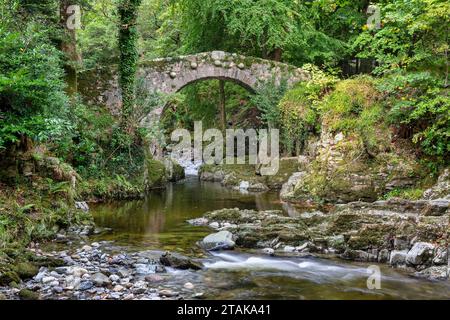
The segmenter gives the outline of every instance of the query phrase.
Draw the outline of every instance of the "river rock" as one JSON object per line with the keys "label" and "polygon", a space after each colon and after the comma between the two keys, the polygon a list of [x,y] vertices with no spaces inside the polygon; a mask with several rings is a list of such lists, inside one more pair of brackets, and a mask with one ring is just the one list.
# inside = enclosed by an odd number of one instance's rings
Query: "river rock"
{"label": "river rock", "polygon": [[194,289],[194,285],[192,283],[188,282],[186,283],[185,283],[183,287],[186,289],[190,290]]}
{"label": "river rock", "polygon": [[284,252],[291,253],[296,251],[296,248],[292,246],[285,246],[283,249]]}
{"label": "river rock", "polygon": [[111,280],[105,275],[101,273],[96,273],[91,276],[91,280],[93,281],[96,286],[101,286],[99,287],[106,286],[107,286],[111,284]]}
{"label": "river rock", "polygon": [[164,290],[160,290],[159,293],[160,296],[169,297],[174,297],[179,295],[179,293],[171,290],[169,289],[162,289]]}
{"label": "river rock", "polygon": [[340,256],[344,259],[348,259],[349,260],[366,262],[369,261],[370,255],[369,257],[369,253],[361,250],[356,250],[348,249]]}
{"label": "river rock", "polygon": [[125,288],[121,285],[116,285],[113,289],[114,292],[120,292],[124,290]]}
{"label": "river rock", "polygon": [[91,281],[82,281],[79,286],[77,290],[84,291],[88,290],[94,287],[94,283]]}
{"label": "river rock", "polygon": [[390,255],[389,250],[385,249],[381,249],[378,255],[378,262],[381,263],[387,263],[389,261]]}
{"label": "river rock", "polygon": [[282,190],[281,188],[280,195],[281,199],[286,199],[291,196],[294,191],[295,187],[299,182],[302,178],[303,179],[306,174],[305,172],[296,172],[292,174],[292,175],[288,180],[287,182],[282,185]]}
{"label": "river rock", "polygon": [[67,274],[73,275],[75,277],[81,277],[85,274],[89,272],[84,268],[76,266],[75,266],[73,267],[72,267],[67,270]]}
{"label": "river rock", "polygon": [[273,256],[275,252],[274,249],[270,248],[265,248],[261,250],[262,253],[270,256]]}
{"label": "river rock", "polygon": [[443,246],[439,247],[435,250],[435,255],[432,262],[433,262],[434,265],[447,265],[448,263],[448,248]]}
{"label": "river rock", "polygon": [[213,229],[217,229],[221,227],[220,226],[218,222],[211,222],[213,223],[209,224],[209,227]]}
{"label": "river rock", "polygon": [[448,279],[449,276],[448,271],[448,267],[446,266],[433,266],[431,267],[415,273],[415,276],[422,278],[425,278],[431,280],[444,280]]}
{"label": "river rock", "polygon": [[182,255],[175,253],[166,252],[161,256],[160,260],[161,264],[178,269],[187,270],[185,269],[190,269],[197,270],[202,269],[202,265],[199,263],[195,262],[191,259]]}
{"label": "river rock", "polygon": [[422,212],[423,215],[428,216],[441,216],[445,214],[450,212],[450,198],[449,200],[445,199],[439,199],[435,200],[430,200],[425,207]]}
{"label": "river rock", "polygon": [[78,288],[81,282],[81,278],[73,276],[74,275],[69,275],[65,280],[66,284],[65,289],[69,290],[73,290]]}
{"label": "river rock", "polygon": [[233,240],[233,235],[231,232],[227,231],[220,231],[220,232],[208,235],[200,242],[201,247],[202,247],[207,250],[226,250],[233,249],[235,245],[235,243]]}
{"label": "river rock", "polygon": [[48,277],[43,277],[42,279],[42,283],[45,284],[51,284],[49,283],[53,282],[58,280],[54,277],[52,276],[46,276]]}
{"label": "river rock", "polygon": [[406,259],[408,252],[407,250],[400,250],[402,251],[397,250],[393,250],[390,255],[390,259],[389,261],[390,265],[395,266],[403,265],[406,263]]}
{"label": "river rock", "polygon": [[209,220],[203,217],[199,218],[193,219],[190,220],[187,220],[188,223],[194,226],[204,226],[208,225],[209,221]]}
{"label": "river rock", "polygon": [[121,279],[120,278],[118,275],[114,274],[112,275],[110,275],[109,278],[112,282],[117,282]]}
{"label": "river rock", "polygon": [[81,210],[85,212],[88,212],[89,211],[89,207],[87,203],[85,202],[75,202],[75,208]]}
{"label": "river rock", "polygon": [[433,256],[434,250],[434,246],[431,244],[423,242],[416,242],[413,247],[408,253],[406,259],[407,264],[415,266],[420,265],[424,265],[430,263]]}

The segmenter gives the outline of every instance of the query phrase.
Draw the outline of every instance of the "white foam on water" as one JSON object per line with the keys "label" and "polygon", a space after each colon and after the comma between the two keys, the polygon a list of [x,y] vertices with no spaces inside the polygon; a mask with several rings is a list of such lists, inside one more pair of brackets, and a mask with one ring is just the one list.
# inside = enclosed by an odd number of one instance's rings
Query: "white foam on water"
{"label": "white foam on water", "polygon": [[226,253],[212,253],[215,257],[220,259],[219,261],[207,262],[203,265],[208,269],[237,270],[272,271],[289,272],[295,274],[300,274],[309,275],[306,277],[314,277],[321,278],[334,277],[349,278],[365,276],[367,272],[366,269],[362,268],[346,266],[339,266],[326,262],[328,261],[312,260],[302,261],[298,259],[294,259],[290,260],[264,257],[243,255]]}

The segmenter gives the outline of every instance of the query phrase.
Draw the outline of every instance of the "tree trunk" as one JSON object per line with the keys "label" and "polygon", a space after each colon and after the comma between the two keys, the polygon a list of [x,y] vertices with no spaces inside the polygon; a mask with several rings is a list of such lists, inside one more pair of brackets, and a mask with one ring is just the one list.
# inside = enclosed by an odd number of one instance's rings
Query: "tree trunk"
{"label": "tree trunk", "polygon": [[272,52],[271,57],[272,55],[272,60],[280,62],[282,57],[283,50],[281,48],[277,48]]}
{"label": "tree trunk", "polygon": [[226,101],[225,92],[225,81],[223,80],[219,80],[219,108],[221,125],[222,131],[225,132],[226,128],[226,118],[225,105]]}
{"label": "tree trunk", "polygon": [[142,0],[120,0],[118,3],[119,27],[118,41],[120,53],[119,76],[119,82],[122,94],[122,122],[121,126],[129,133],[133,130],[131,120],[131,116],[135,106],[135,84],[138,59],[138,51],[137,44],[138,36],[137,25],[138,11]]}
{"label": "tree trunk", "polygon": [[70,6],[74,4],[77,1],[69,0],[60,0],[60,23],[61,27],[64,31],[63,37],[61,41],[61,51],[66,55],[67,61],[64,66],[66,73],[66,80],[68,84],[68,94],[72,96],[72,95],[76,94],[78,89],[77,68],[82,63],[82,59],[81,55],[78,50],[77,46],[76,29],[78,27],[70,23],[75,19],[74,16],[75,13],[68,10]]}

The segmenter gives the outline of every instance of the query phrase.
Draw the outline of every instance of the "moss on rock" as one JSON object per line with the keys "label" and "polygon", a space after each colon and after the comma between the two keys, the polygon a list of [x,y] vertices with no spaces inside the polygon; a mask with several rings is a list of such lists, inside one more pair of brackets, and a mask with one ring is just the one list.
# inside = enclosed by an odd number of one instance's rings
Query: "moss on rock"
{"label": "moss on rock", "polygon": [[18,294],[21,300],[39,300],[39,294],[35,292],[28,289],[23,289],[19,291],[19,294]]}
{"label": "moss on rock", "polygon": [[29,262],[20,262],[16,265],[16,269],[17,273],[21,279],[28,279],[33,277],[38,273],[39,269],[37,266]]}

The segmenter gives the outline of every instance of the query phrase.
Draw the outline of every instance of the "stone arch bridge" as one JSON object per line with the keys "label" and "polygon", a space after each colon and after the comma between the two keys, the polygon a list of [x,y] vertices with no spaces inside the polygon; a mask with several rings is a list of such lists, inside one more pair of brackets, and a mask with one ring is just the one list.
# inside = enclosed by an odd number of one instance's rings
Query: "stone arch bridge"
{"label": "stone arch bridge", "polygon": [[[310,75],[303,70],[294,66],[278,62],[228,53],[221,51],[215,51],[173,58],[168,58],[145,61],[140,64],[139,73],[139,77],[144,79],[144,84],[148,89],[167,94],[175,93],[192,83],[203,80],[212,79],[219,79],[232,81],[242,86],[250,91],[255,92],[258,83],[274,79],[275,84],[280,84],[282,80],[286,80],[288,85],[292,85],[298,82],[308,80]],[[164,106],[161,106],[142,119],[142,125],[148,127],[158,119],[164,110]]]}

